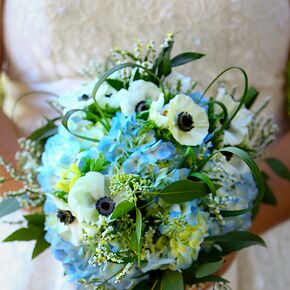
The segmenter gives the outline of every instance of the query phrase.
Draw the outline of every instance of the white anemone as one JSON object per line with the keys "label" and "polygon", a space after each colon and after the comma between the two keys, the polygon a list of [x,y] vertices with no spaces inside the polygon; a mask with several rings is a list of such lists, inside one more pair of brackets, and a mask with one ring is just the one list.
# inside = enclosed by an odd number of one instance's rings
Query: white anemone
{"label": "white anemone", "polygon": [[119,103],[119,99],[117,94],[117,90],[116,90],[112,87],[106,82],[103,82],[103,83],[98,90],[96,96],[96,100],[98,104],[99,104],[101,108],[105,108],[107,107],[116,109],[119,108],[120,104]]}
{"label": "white anemone", "polygon": [[195,146],[201,144],[208,133],[209,123],[207,115],[205,111],[199,106],[188,96],[182,94],[178,95],[170,101],[168,109],[168,117],[169,129],[173,136],[180,144],[190,146]]}
{"label": "white anemone", "polygon": [[[224,135],[224,144],[233,146],[241,144],[248,135],[248,126],[252,120],[253,116],[252,112],[244,107],[242,107],[231,122],[229,128],[225,130]],[[223,87],[218,90],[218,95],[216,99],[221,102],[225,105],[228,111],[229,118],[235,111],[238,107],[239,103],[234,100],[229,94],[228,95]]]}
{"label": "white anemone", "polygon": [[[82,237],[82,229],[80,224],[76,217],[73,217],[72,222],[68,223],[61,222],[58,216],[56,215],[48,215],[47,219],[47,223],[49,227],[53,227],[58,234],[65,240],[70,242],[74,245],[79,245]],[[72,213],[71,209],[67,203],[66,203],[62,200],[61,199],[51,195],[50,196],[54,202],[59,211],[70,214]]]}
{"label": "white anemone", "polygon": [[193,82],[191,78],[192,77],[185,76],[181,74],[174,71],[169,75],[166,77],[165,81],[165,85],[169,88],[170,92],[174,94],[179,93],[185,93],[183,94],[189,93],[192,89]]}
{"label": "white anemone", "polygon": [[157,100],[162,93],[161,89],[151,82],[147,82],[143,80],[138,80],[132,82],[129,87],[128,90],[122,89],[115,95],[119,100],[122,113],[127,116],[137,111],[138,111],[138,105],[141,112],[142,110],[142,106],[146,106],[146,101],[153,101]]}
{"label": "white anemone", "polygon": [[67,93],[59,95],[58,102],[64,109],[64,113],[65,113],[70,110],[75,109],[83,109],[87,107],[93,103],[93,99],[91,95],[94,87],[94,83],[85,83],[79,87],[79,89],[71,91]]}
{"label": "white anemone", "polygon": [[99,216],[99,212],[96,207],[97,203],[101,198],[108,197],[108,185],[106,179],[104,175],[98,172],[89,172],[84,176],[80,177],[74,184],[71,189],[68,195],[68,204],[74,214],[80,222],[94,222],[98,221]]}
{"label": "white anemone", "polygon": [[[92,94],[95,86],[98,80],[97,79],[91,82],[81,85],[79,89],[70,92],[65,94],[60,95],[58,101],[61,106],[64,107],[64,113],[70,110],[75,109],[83,109],[91,105],[94,101]],[[109,108],[119,108],[119,103],[118,98],[114,95],[118,92],[105,81],[100,87],[97,92],[96,99],[97,102],[101,108],[111,107]]]}
{"label": "white anemone", "polygon": [[168,126],[168,121],[167,110],[168,106],[164,106],[164,96],[162,95],[160,95],[158,99],[155,101],[153,101],[150,107],[149,114],[149,119],[155,122],[155,124],[159,127],[163,128],[167,128]]}

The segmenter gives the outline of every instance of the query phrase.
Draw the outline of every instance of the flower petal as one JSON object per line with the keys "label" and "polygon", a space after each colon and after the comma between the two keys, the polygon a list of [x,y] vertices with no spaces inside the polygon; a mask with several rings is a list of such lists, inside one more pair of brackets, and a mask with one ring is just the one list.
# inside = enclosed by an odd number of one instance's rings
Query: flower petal
{"label": "flower petal", "polygon": [[[209,123],[207,115],[205,111],[193,101],[191,97],[184,95],[180,94],[170,101],[168,111],[168,115],[169,129],[174,137],[180,144],[190,146],[200,145],[208,133]],[[178,124],[178,120],[179,114],[185,112],[191,115],[193,122],[193,128],[188,131],[184,131],[179,128]]]}
{"label": "flower petal", "polygon": [[84,176],[79,178],[75,183],[71,189],[68,195],[68,203],[73,213],[81,222],[85,220],[86,221],[97,221],[99,214],[96,208],[96,201],[101,197],[105,196],[105,176],[98,172],[89,172]]}

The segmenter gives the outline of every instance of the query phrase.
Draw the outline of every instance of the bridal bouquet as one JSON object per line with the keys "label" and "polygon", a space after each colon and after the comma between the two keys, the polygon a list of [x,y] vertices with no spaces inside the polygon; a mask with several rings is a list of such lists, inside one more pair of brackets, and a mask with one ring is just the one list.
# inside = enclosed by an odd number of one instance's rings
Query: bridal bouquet
{"label": "bridal bouquet", "polygon": [[[262,238],[248,232],[252,219],[258,211],[261,202],[274,202],[270,190],[265,191],[264,178],[254,161],[272,140],[276,129],[271,118],[265,118],[260,115],[266,103],[253,110],[252,105],[259,92],[248,86],[247,74],[240,68],[234,67],[226,69],[202,92],[195,90],[196,84],[188,77],[172,71],[177,67],[203,57],[200,53],[186,52],[171,58],[174,36],[170,32],[158,52],[153,41],[145,47],[137,40],[134,52],[113,48],[108,66],[113,62],[112,68],[104,73],[91,69],[86,70],[94,78],[78,90],[58,97],[57,108],[62,114],[33,133],[29,138],[19,140],[22,150],[15,156],[20,166],[16,170],[1,159],[1,163],[13,178],[23,183],[23,189],[6,193],[0,207],[1,217],[22,207],[33,211],[24,213],[25,226],[12,234],[4,241],[27,240],[36,240],[33,258],[50,246],[55,258],[61,261],[70,280],[87,289],[146,289],[181,290],[211,282],[227,289],[228,281],[219,276],[219,272],[227,255],[233,252],[255,244],[264,245]],[[209,98],[210,87],[223,75],[231,70],[240,70],[245,83],[241,98],[221,84]]]}

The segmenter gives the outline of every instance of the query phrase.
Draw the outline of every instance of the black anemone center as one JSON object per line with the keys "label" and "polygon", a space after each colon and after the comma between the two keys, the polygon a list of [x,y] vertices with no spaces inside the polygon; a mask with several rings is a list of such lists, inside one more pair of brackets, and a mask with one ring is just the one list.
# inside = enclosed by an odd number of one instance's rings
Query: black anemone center
{"label": "black anemone center", "polygon": [[135,112],[138,113],[149,109],[148,104],[147,105],[146,101],[142,100],[144,101],[140,101],[139,104],[138,102],[135,108]]}
{"label": "black anemone center", "polygon": [[227,161],[230,161],[233,156],[233,153],[225,151],[222,152],[222,153],[225,157]]}
{"label": "black anemone center", "polygon": [[57,212],[57,216],[60,221],[61,222],[67,225],[72,223],[73,222],[75,218],[70,211],[66,210],[60,210],[60,208]]}
{"label": "black anemone center", "polygon": [[181,112],[178,116],[178,127],[183,131],[190,131],[193,127],[194,129],[194,124],[193,120],[192,115],[186,112]]}
{"label": "black anemone center", "polygon": [[100,214],[107,216],[111,214],[114,210],[115,206],[115,201],[108,197],[103,197],[99,199],[98,199],[96,203],[96,208]]}
{"label": "black anemone center", "polygon": [[80,102],[81,101],[86,101],[90,99],[90,96],[88,94],[84,94],[78,98]]}
{"label": "black anemone center", "polygon": [[113,94],[105,94],[105,97],[110,98],[112,95]]}

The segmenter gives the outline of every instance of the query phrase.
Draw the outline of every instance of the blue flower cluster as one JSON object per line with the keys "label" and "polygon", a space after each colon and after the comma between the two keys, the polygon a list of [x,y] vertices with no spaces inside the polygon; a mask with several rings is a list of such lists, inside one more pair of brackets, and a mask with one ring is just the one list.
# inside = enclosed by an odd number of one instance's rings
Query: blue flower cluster
{"label": "blue flower cluster", "polygon": [[[229,205],[223,210],[231,211],[247,209],[252,209],[254,200],[257,196],[258,192],[255,182],[251,173],[248,172],[240,175],[240,180],[236,181],[235,188],[232,188],[228,183],[224,183],[222,188],[223,192],[227,192],[228,199]],[[213,218],[210,229],[210,234],[215,235],[227,233],[233,231],[245,231],[249,229],[251,225],[252,221],[252,214],[250,210],[246,213],[241,215],[230,217],[224,217],[224,225],[221,225],[217,219]]]}
{"label": "blue flower cluster", "polygon": [[187,168],[175,169],[180,167],[184,150],[181,146],[178,148],[170,142],[165,142],[161,140],[156,140],[154,130],[150,130],[146,132],[142,132],[146,121],[141,119],[137,119],[135,113],[128,117],[125,116],[121,113],[117,113],[115,117],[112,120],[111,130],[109,132],[99,143],[98,148],[106,159],[111,163],[109,172],[112,172],[116,167],[117,163],[122,164],[124,172],[130,174],[138,174],[145,178],[149,178],[155,182],[154,187],[158,187],[163,186],[171,182],[187,178],[189,171]]}
{"label": "blue flower cluster", "polygon": [[69,166],[74,160],[76,154],[80,152],[81,146],[77,139],[62,128],[59,128],[59,133],[48,139],[45,146],[45,149],[42,155],[42,165],[38,169],[38,181],[45,192],[49,192],[52,191],[54,186],[58,180],[61,174],[62,169]]}

